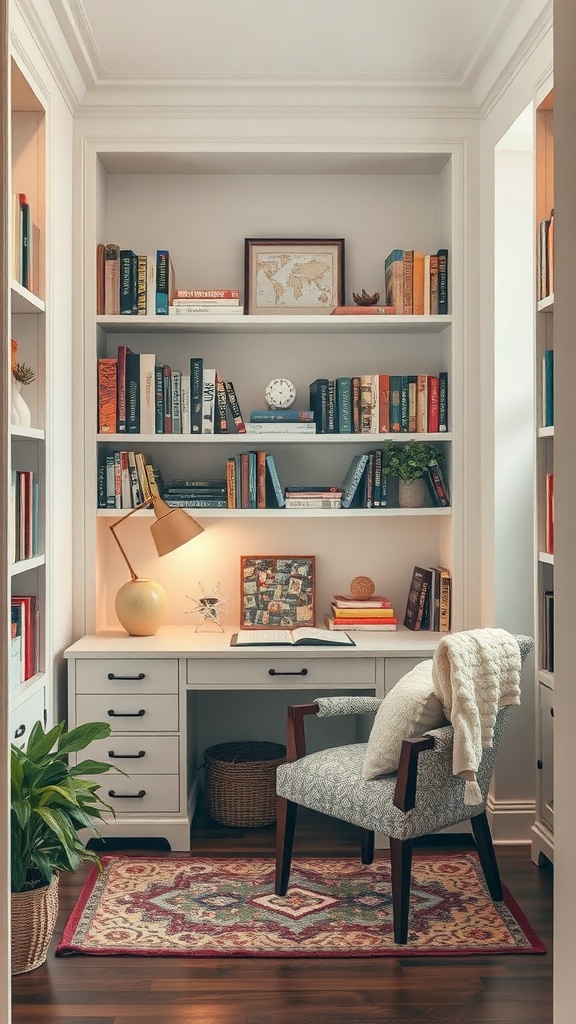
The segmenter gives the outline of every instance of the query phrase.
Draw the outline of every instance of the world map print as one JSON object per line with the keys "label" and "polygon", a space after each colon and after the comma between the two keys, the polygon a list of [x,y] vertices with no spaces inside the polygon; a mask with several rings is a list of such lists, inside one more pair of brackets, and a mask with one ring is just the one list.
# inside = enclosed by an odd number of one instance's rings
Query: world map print
{"label": "world map print", "polygon": [[334,255],[330,253],[266,253],[256,254],[256,303],[259,308],[291,308],[320,307],[329,311],[337,302],[334,292]]}

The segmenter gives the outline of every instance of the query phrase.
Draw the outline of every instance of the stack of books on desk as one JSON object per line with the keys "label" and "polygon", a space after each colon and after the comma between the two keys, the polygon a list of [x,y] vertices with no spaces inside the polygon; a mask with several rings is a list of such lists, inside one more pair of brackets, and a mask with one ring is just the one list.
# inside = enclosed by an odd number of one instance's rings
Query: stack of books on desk
{"label": "stack of books on desk", "polygon": [[394,631],[397,627],[397,620],[391,603],[386,597],[374,596],[368,599],[356,599],[341,595],[335,595],[331,605],[331,611],[325,617],[325,623],[328,629],[347,631],[353,630],[372,631]]}

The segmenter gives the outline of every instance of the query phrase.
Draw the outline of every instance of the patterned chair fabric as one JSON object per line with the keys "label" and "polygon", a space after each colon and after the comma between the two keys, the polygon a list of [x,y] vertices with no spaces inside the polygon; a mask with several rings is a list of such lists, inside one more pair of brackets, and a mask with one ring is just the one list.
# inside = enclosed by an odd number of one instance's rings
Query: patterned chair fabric
{"label": "patterned chair fabric", "polygon": [[[276,794],[289,801],[400,840],[413,839],[461,822],[483,812],[497,752],[509,710],[507,706],[498,712],[492,746],[484,750],[477,777],[484,803],[472,806],[464,804],[464,781],[453,775],[452,760],[453,731],[451,725],[429,731],[435,742],[434,749],[421,752],[418,762],[418,778],[415,807],[405,813],[393,805],[396,777],[396,772],[368,781],[362,779],[362,768],[367,744],[359,743],[322,750],[281,766],[277,770]],[[376,712],[381,702],[378,698],[355,696],[317,697],[318,717]],[[532,646],[531,637],[517,636],[523,662]]]}

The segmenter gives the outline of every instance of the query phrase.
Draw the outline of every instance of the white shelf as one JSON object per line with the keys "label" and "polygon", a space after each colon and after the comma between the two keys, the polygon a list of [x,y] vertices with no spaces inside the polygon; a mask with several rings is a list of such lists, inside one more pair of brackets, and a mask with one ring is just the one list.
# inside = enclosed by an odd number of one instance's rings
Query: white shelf
{"label": "white shelf", "polygon": [[[315,508],[307,509],[245,509],[223,508],[183,508],[194,518],[283,518],[303,518],[372,517],[410,517],[451,516],[452,507],[429,507],[409,509],[396,507],[367,509],[361,508],[319,509]],[[99,509],[95,512],[99,518],[119,518],[128,513],[130,509]],[[135,513],[133,518],[142,517],[155,519],[154,512],[145,509]]]}
{"label": "white shelf", "polygon": [[542,563],[553,565],[554,563],[554,555],[555,554],[541,551],[538,554],[538,561]]}
{"label": "white shelf", "polygon": [[24,287],[16,280],[12,279],[11,284],[11,309],[12,313],[25,313],[29,314],[42,313],[46,310],[44,301]]}
{"label": "white shelf", "polygon": [[537,302],[537,312],[553,312],[554,306],[554,295],[553,293],[550,295],[545,297]]}
{"label": "white shelf", "polygon": [[184,317],[123,315],[125,316],[98,316],[96,320],[97,326],[110,333],[137,333],[182,332],[189,333],[195,326],[204,333],[270,333],[271,329],[276,333],[309,333],[370,334],[397,333],[438,334],[453,323],[451,315],[433,316],[382,315],[374,316],[289,315],[257,316],[252,315],[216,316],[212,315]]}
{"label": "white shelf", "polygon": [[45,564],[45,555],[43,554],[27,559],[12,563],[10,571],[12,577],[36,569]]}
{"label": "white shelf", "polygon": [[451,432],[440,433],[362,434],[321,434],[307,433],[299,434],[263,433],[236,434],[238,433],[203,435],[181,434],[97,434],[98,443],[108,443],[121,444],[125,447],[130,444],[145,445],[156,443],[219,444],[248,444],[253,449],[255,444],[259,445],[304,443],[309,444],[358,444],[364,446],[380,446],[389,442],[428,441],[435,442],[453,441]]}
{"label": "white shelf", "polygon": [[537,434],[538,438],[554,438],[554,426],[548,426],[546,427],[542,427],[538,428]]}
{"label": "white shelf", "polygon": [[38,428],[28,428],[17,426],[11,426],[10,433],[11,439],[17,441],[36,440],[45,441],[45,431]]}

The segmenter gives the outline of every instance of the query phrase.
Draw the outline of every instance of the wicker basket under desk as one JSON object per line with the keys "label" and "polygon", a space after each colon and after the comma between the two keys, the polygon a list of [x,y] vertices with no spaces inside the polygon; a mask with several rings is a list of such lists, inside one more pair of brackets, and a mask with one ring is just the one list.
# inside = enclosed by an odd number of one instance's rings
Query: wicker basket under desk
{"label": "wicker basket under desk", "polygon": [[219,743],[204,750],[205,781],[207,810],[211,818],[223,825],[235,827],[256,827],[271,824],[276,820],[276,769],[285,760],[286,748],[281,744],[259,741]]}

